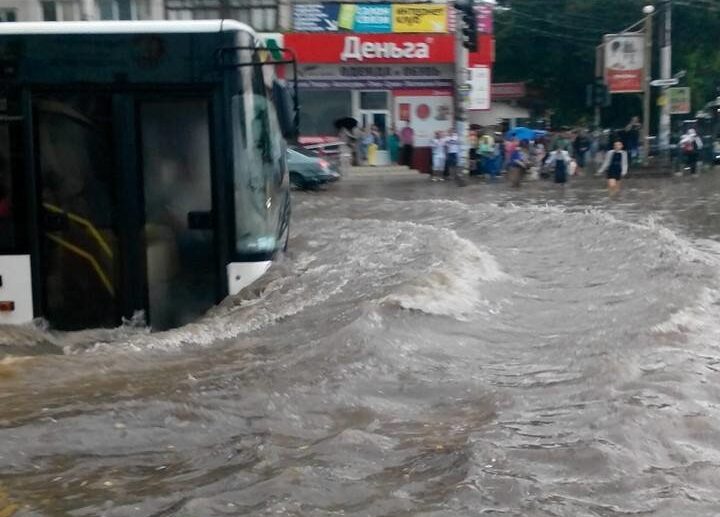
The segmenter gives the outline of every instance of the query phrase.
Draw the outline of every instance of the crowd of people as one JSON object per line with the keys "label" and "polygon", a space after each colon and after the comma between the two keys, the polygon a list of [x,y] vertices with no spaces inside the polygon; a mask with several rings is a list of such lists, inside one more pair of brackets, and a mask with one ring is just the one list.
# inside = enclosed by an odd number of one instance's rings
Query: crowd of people
{"label": "crowd of people", "polygon": [[[533,133],[534,137],[522,139],[512,136],[512,132],[502,133],[498,127],[474,128],[469,132],[467,157],[462,156],[462,142],[455,130],[437,131],[431,143],[431,162],[428,167],[432,181],[442,181],[456,175],[464,157],[470,175],[484,177],[492,182],[504,174],[512,187],[519,187],[523,179],[548,179],[558,184],[566,184],[570,177],[588,174],[605,175],[611,192],[619,190],[622,179],[640,159],[641,122],[634,116],[624,128],[617,130],[594,131],[584,128],[569,128],[554,132],[538,131]],[[390,163],[414,166],[414,130],[408,122],[398,132],[393,127],[386,132],[375,126],[354,129],[352,133],[348,131],[345,140],[352,149],[352,160],[354,165],[376,165],[377,150],[387,150]],[[678,142],[678,154],[689,173],[695,174],[703,145],[703,141],[694,129],[688,129]]]}

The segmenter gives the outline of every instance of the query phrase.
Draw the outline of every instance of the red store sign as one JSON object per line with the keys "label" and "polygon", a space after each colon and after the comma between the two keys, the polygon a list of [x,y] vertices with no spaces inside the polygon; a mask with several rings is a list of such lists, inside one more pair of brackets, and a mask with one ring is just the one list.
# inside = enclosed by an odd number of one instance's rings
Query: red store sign
{"label": "red store sign", "polygon": [[[349,64],[382,63],[386,64],[399,63],[454,63],[454,37],[450,34],[367,34],[308,33],[287,33],[284,37],[285,46],[294,51],[299,63],[338,63]],[[471,62],[488,64],[492,63],[493,47],[492,37],[481,35],[479,39],[479,52],[472,54]]]}

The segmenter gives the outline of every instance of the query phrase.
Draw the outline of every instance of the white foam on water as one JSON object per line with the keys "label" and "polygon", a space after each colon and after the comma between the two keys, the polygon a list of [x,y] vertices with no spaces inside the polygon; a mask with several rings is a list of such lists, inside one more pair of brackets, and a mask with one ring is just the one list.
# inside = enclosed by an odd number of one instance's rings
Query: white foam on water
{"label": "white foam on water", "polygon": [[423,271],[396,291],[380,301],[392,305],[396,305],[408,310],[416,310],[429,314],[452,317],[461,320],[470,319],[475,312],[489,303],[483,298],[481,285],[485,282],[508,280],[510,276],[503,272],[493,255],[480,249],[470,241],[459,236],[454,230],[443,230],[442,255],[427,271]]}

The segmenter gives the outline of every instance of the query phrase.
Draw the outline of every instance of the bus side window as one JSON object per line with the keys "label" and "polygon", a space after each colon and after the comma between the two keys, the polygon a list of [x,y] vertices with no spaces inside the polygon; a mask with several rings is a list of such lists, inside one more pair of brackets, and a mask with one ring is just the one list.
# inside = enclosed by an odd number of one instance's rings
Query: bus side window
{"label": "bus side window", "polygon": [[14,246],[14,228],[12,198],[12,181],[10,165],[10,141],[9,128],[5,125],[0,125],[0,251],[10,251]]}

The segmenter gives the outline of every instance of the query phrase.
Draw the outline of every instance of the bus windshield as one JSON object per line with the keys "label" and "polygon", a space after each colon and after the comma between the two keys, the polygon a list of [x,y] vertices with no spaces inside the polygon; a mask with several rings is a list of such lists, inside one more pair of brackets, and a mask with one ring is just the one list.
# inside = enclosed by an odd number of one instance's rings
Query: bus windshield
{"label": "bus windshield", "polygon": [[285,143],[280,130],[276,110],[271,98],[271,91],[261,65],[242,68],[242,92],[233,98],[233,121],[239,136],[235,141],[235,199],[236,221],[236,250],[240,255],[273,253],[278,247],[278,238],[276,224],[281,206],[279,199],[282,189],[286,166]]}

